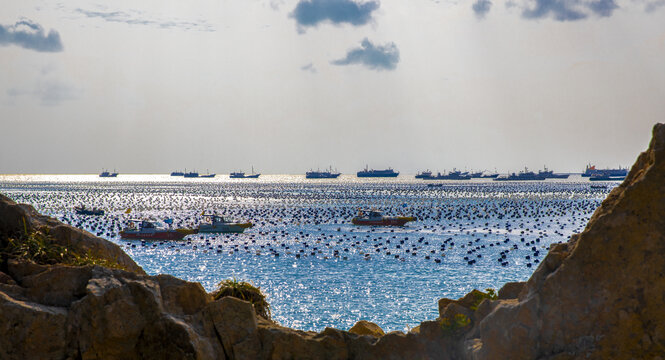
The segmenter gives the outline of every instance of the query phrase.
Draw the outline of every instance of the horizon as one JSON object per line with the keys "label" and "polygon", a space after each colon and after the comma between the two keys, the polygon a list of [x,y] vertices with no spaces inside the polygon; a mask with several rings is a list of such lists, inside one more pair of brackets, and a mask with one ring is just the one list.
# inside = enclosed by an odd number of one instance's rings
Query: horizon
{"label": "horizon", "polygon": [[228,172],[253,167],[264,174],[300,174],[310,169],[336,167],[341,173],[354,173],[366,166],[379,170],[391,167],[402,174],[459,169],[516,172],[526,167],[535,171],[546,166],[555,172],[580,173],[589,162],[600,168],[628,167],[648,145],[652,126],[665,115],[665,28],[665,2],[661,0],[628,1],[624,0],[591,1],[541,0],[456,2],[420,0],[406,3],[395,0],[282,0],[165,2],[153,0],[138,3],[122,0],[111,4],[90,0],[76,0],[63,4],[32,0],[5,4],[0,20],[0,129],[5,136],[0,144],[0,174],[84,174],[115,168],[121,173],[161,174],[184,168]]}

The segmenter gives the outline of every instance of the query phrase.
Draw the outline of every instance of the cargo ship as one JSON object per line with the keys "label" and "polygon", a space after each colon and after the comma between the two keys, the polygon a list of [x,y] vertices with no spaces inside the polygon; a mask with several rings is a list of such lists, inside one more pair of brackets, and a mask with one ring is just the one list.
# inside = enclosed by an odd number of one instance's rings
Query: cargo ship
{"label": "cargo ship", "polygon": [[332,171],[332,168],[328,169],[330,170],[324,171],[318,171],[320,170],[315,171],[311,170],[307,172],[306,173],[306,178],[309,179],[331,179],[339,177],[341,173]]}
{"label": "cargo ship", "polygon": [[610,177],[626,177],[628,173],[628,169],[620,167],[616,169],[609,169],[611,168],[603,169],[596,169],[596,165],[587,164],[585,171],[580,175],[583,177],[590,177],[595,174],[606,175]]}
{"label": "cargo ship", "polygon": [[366,165],[365,169],[357,172],[357,177],[361,178],[372,177],[397,177],[399,174],[399,172],[395,172],[392,168],[389,168],[385,170],[376,170],[372,169],[370,170]]}

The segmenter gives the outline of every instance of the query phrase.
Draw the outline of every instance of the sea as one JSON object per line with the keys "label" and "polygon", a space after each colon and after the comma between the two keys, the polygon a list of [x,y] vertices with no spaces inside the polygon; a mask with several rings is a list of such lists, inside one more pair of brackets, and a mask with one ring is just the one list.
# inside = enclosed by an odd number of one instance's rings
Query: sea
{"label": "sea", "polygon": [[[408,331],[423,321],[437,319],[439,298],[460,298],[473,289],[498,289],[507,282],[526,281],[543,260],[551,244],[568,241],[571,235],[582,231],[593,212],[618,182],[590,182],[577,173],[564,180],[497,182],[488,179],[425,181],[402,175],[396,178],[359,179],[348,174],[336,179],[305,179],[304,175],[263,175],[258,179],[230,179],[227,174],[209,178],[185,178],[166,175],[120,175],[116,178],[101,178],[96,175],[0,175],[0,192],[18,202],[29,204],[42,213],[116,243],[150,275],[167,274],[199,283],[209,292],[214,291],[221,280],[230,279],[249,282],[261,289],[270,305],[273,319],[282,325],[303,330],[321,331],[328,326],[347,330],[359,320],[373,321],[386,331]],[[118,233],[133,219],[153,219],[174,227],[196,227],[205,214],[214,213],[240,221],[250,221],[255,225],[241,234],[193,234],[180,241],[120,240]],[[417,219],[403,227],[369,227],[352,225],[351,220],[362,209],[376,209],[387,215],[413,216]],[[103,216],[77,216],[73,208],[78,205],[103,209]]]}

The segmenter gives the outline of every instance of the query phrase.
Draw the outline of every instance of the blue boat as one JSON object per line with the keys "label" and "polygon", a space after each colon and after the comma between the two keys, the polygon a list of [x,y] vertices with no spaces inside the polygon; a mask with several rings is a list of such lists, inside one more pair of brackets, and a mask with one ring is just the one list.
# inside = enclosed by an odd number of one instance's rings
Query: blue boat
{"label": "blue boat", "polygon": [[423,177],[424,180],[469,180],[471,179],[471,175],[467,173],[463,173],[460,171],[455,170],[453,171],[447,173],[449,174],[443,174],[439,173],[435,176]]}
{"label": "blue boat", "polygon": [[175,171],[171,173],[170,176],[184,176],[184,172],[179,171]]}
{"label": "blue boat", "polygon": [[340,177],[341,173],[332,171],[332,168],[328,169],[330,170],[324,171],[318,171],[320,170],[315,171],[311,170],[307,172],[306,173],[306,178],[309,179],[330,179]]}
{"label": "blue boat", "polygon": [[525,167],[524,171],[520,171],[518,174],[514,173],[509,174],[496,177],[493,181],[539,181],[547,179],[544,175],[535,173],[530,171]]}
{"label": "blue boat", "polygon": [[364,170],[357,172],[357,177],[361,178],[374,177],[397,177],[399,174],[399,172],[395,172],[392,168],[389,168],[385,170],[377,170],[371,169],[371,170],[366,166]]}
{"label": "blue boat", "polygon": [[186,178],[197,178],[199,177],[199,173],[197,172],[191,171],[193,172],[188,172],[183,175]]}
{"label": "blue boat", "polygon": [[569,176],[569,174],[564,174],[558,173],[556,174],[552,172],[554,171],[548,170],[545,166],[544,170],[540,170],[538,174],[545,177],[547,179],[567,179]]}
{"label": "blue boat", "polygon": [[117,177],[118,175],[114,168],[114,172],[112,173],[107,170],[102,171],[99,175],[99,177]]}
{"label": "blue boat", "polygon": [[254,173],[254,170],[252,166],[252,174],[248,175],[247,175],[243,172],[231,172],[229,177],[232,178],[238,178],[242,179],[247,178],[257,178],[262,174],[258,174]]}
{"label": "blue boat", "polygon": [[627,176],[628,172],[628,168],[622,168],[620,167],[616,169],[609,169],[611,168],[603,169],[596,169],[595,165],[588,164],[585,170],[581,176],[584,177],[590,177],[595,174],[606,175],[612,177],[623,177]]}
{"label": "blue boat", "polygon": [[432,177],[432,172],[428,170],[426,171],[421,172],[416,175],[415,176],[416,179],[427,179],[431,177]]}

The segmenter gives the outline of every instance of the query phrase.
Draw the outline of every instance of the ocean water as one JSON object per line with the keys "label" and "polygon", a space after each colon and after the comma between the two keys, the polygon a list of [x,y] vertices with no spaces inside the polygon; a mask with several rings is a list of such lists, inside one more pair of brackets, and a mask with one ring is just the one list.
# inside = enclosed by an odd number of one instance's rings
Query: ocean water
{"label": "ocean water", "polygon": [[[476,179],[469,181],[423,181],[404,176],[393,179],[360,179],[345,175],[333,180],[306,180],[304,176],[263,175],[258,179],[229,179],[226,175],[210,179],[173,178],[167,175],[121,175],[117,178],[100,178],[95,175],[0,175],[0,192],[19,202],[32,204],[38,211],[117,243],[149,274],[168,274],[200,283],[211,292],[221,280],[232,278],[248,281],[261,288],[271,306],[273,319],[283,325],[299,329],[320,331],[326,327],[348,329],[359,320],[371,320],[387,331],[406,331],[425,320],[434,320],[438,315],[438,298],[459,298],[473,289],[499,288],[508,281],[526,281],[546,254],[551,243],[566,242],[571,234],[582,231],[592,213],[616,183],[601,183],[607,188],[594,190],[588,180],[574,174],[570,179],[527,182],[498,182]],[[119,239],[118,234],[130,218],[173,219],[176,227],[195,227],[204,212],[215,212],[237,220],[250,220],[256,225],[241,234],[196,234],[179,241],[129,241]],[[418,219],[404,227],[363,227],[351,225],[351,219],[360,208],[381,210],[387,215],[411,215]],[[104,216],[78,216],[72,209],[78,204],[106,209]],[[426,184],[441,184],[437,188]]]}

